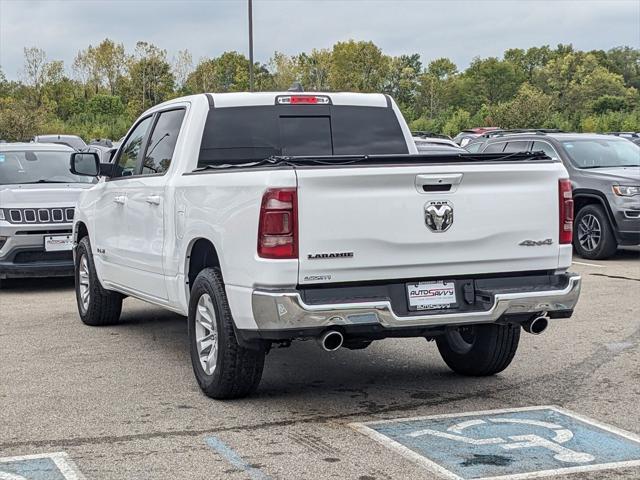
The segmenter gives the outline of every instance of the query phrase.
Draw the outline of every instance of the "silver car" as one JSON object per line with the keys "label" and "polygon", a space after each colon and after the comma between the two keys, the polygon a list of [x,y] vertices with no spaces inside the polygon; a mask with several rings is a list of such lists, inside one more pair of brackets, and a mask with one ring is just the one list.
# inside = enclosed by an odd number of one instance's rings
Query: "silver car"
{"label": "silver car", "polygon": [[73,275],[72,248],[72,225],[75,204],[81,191],[92,186],[94,180],[71,174],[69,170],[70,154],[76,150],[64,145],[40,143],[0,143],[0,282],[5,279],[19,277]]}

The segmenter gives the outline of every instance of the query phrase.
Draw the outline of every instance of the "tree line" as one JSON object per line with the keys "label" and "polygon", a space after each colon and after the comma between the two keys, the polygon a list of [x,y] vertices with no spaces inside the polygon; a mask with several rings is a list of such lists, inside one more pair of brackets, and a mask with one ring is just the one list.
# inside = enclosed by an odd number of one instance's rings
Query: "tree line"
{"label": "tree line", "polygon": [[[308,91],[386,92],[395,98],[412,129],[454,135],[463,129],[475,126],[499,126],[505,128],[557,128],[573,131],[640,131],[640,50],[624,46],[608,50],[578,51],[571,45],[546,46],[506,50],[502,57],[475,58],[466,69],[460,69],[449,58],[439,58],[423,65],[418,53],[395,56],[386,55],[373,42],[349,40],[337,43],[331,48],[291,55],[276,52],[267,63],[254,63],[255,89],[259,91],[285,90],[296,80]],[[84,138],[120,138],[139,114],[157,103],[180,96],[204,92],[233,92],[249,90],[249,61],[243,54],[233,51],[195,62],[187,49],[170,58],[166,51],[146,42],[138,42],[133,52],[127,52],[123,45],[106,38],[98,45],[79,51],[69,69],[59,60],[50,60],[44,50],[33,47],[24,49],[24,64],[18,81],[8,81],[0,66],[0,140],[27,140],[35,134],[56,133],[78,134]]]}

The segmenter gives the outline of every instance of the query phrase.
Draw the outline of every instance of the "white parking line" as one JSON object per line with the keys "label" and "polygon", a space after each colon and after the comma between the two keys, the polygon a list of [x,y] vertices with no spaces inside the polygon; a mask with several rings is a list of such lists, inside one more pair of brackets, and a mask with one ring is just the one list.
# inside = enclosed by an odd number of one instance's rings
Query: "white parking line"
{"label": "white parking line", "polygon": [[604,265],[601,265],[589,263],[576,261],[571,262],[574,264],[586,266],[601,268],[604,268]]}

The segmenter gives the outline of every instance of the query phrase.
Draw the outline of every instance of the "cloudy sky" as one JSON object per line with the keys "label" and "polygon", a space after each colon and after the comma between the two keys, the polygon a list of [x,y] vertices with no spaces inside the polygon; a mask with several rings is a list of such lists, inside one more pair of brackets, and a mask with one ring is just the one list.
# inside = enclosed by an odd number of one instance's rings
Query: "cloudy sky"
{"label": "cloudy sky", "polygon": [[[640,48],[640,0],[448,0],[254,0],[255,60],[266,62],[275,50],[291,54],[318,48],[326,48],[343,39],[372,40],[388,54],[419,53],[425,62],[446,55],[463,68],[476,56],[500,56],[506,48],[572,43],[578,49],[608,49],[622,44]],[[42,1],[0,0],[0,66],[9,79],[19,78],[22,67],[22,49],[33,45],[45,49],[49,58],[63,60],[69,69],[77,51],[108,37],[123,44],[131,51],[139,39],[150,42],[168,51],[170,59],[177,50],[189,49],[195,61],[203,57],[219,55],[222,51],[233,50],[247,53],[247,0],[84,0]]]}

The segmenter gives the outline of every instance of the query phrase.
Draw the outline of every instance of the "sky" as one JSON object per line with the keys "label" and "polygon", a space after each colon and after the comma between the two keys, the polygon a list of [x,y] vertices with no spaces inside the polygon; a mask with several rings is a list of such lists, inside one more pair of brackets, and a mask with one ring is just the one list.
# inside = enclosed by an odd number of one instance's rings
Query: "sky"
{"label": "sky", "polygon": [[[425,64],[436,58],[449,57],[463,70],[474,57],[501,56],[505,49],[568,43],[581,50],[606,49],[624,45],[640,48],[640,0],[376,0],[253,0],[255,61],[267,62],[274,51],[293,54],[317,48],[329,48],[336,42],[351,39],[372,41],[388,55],[419,53]],[[0,66],[8,79],[20,79],[23,60],[23,48],[35,46],[45,50],[49,60],[63,60],[69,72],[76,53],[90,44],[96,45],[106,37],[123,44],[131,54],[138,40],[147,41],[167,51],[169,60],[180,50],[189,49],[196,64],[200,58],[217,56],[225,51],[235,50],[248,55],[247,0],[83,0],[0,0]]]}

